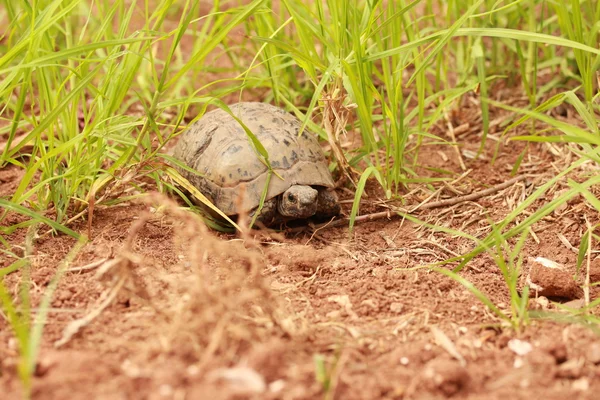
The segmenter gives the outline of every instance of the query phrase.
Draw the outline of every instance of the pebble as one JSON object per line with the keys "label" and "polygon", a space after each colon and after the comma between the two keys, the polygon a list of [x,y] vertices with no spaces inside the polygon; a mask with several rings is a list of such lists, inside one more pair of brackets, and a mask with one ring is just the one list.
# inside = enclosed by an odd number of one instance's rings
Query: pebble
{"label": "pebble", "polygon": [[187,370],[187,374],[190,376],[196,376],[200,373],[200,369],[197,365],[191,364],[193,365],[188,366]]}
{"label": "pebble", "polygon": [[253,393],[264,393],[267,389],[267,385],[263,376],[251,368],[243,366],[237,366],[239,367],[228,368],[224,368],[213,371],[208,374],[208,378],[211,380],[219,380],[225,382],[230,389],[236,391],[244,392],[248,394]]}
{"label": "pebble", "polygon": [[585,391],[589,390],[589,385],[590,387],[589,381],[587,377],[582,377],[582,378],[575,380],[572,384],[572,386],[573,390],[580,391]]}
{"label": "pebble", "polygon": [[172,386],[171,386],[167,384],[161,384],[159,388],[159,394],[163,397],[170,397],[172,396],[174,391],[173,390]]}
{"label": "pebble", "polygon": [[533,347],[529,342],[524,341],[517,339],[511,339],[508,343],[508,348],[516,354],[520,356],[522,356],[526,355],[532,351]]}
{"label": "pebble", "polygon": [[569,360],[562,364],[558,367],[557,376],[563,378],[573,379],[577,379],[581,377],[583,370],[584,360],[581,358],[575,358]]}
{"label": "pebble", "polygon": [[400,313],[403,311],[404,307],[403,303],[395,302],[390,304],[390,311],[396,313]]}
{"label": "pebble", "polygon": [[533,261],[527,279],[527,281],[533,292],[536,296],[555,297],[569,299],[576,299],[581,298],[583,294],[582,290],[573,279],[572,273],[563,266],[551,260],[542,257],[538,257],[529,261]]}
{"label": "pebble", "polygon": [[592,363],[597,365],[600,364],[600,342],[593,342],[589,347],[587,352],[586,353],[586,357],[588,361]]}
{"label": "pebble", "polygon": [[272,393],[278,393],[282,392],[286,385],[285,381],[281,379],[278,379],[278,380],[271,382],[268,386],[269,391]]}

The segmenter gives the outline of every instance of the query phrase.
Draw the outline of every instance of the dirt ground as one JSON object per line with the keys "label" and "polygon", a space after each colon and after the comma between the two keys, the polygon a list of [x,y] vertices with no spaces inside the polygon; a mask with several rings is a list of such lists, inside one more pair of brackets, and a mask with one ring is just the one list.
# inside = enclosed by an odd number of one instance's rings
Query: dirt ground
{"label": "dirt ground", "polygon": [[[600,337],[581,323],[533,320],[521,333],[506,327],[466,288],[443,275],[419,267],[464,254],[475,246],[470,240],[429,229],[395,216],[357,224],[351,236],[346,225],[296,233],[216,234],[176,207],[173,199],[152,195],[148,202],[131,202],[95,210],[89,242],[69,266],[53,297],[34,382],[33,399],[323,399],[538,399],[595,399],[600,389]],[[511,170],[523,148],[529,148],[517,175],[524,179],[492,194],[448,206],[413,211],[414,217],[437,225],[457,229],[482,239],[490,232],[488,218],[499,222],[529,195],[573,160],[564,145],[509,143],[500,138],[504,124],[515,117],[492,108],[491,134],[482,158],[472,159],[481,142],[481,119],[475,95],[448,121],[438,124],[432,132],[450,141],[448,122],[462,147],[424,144],[419,153],[418,171],[421,176],[453,178],[445,184],[412,185],[402,198],[404,208],[467,195],[511,180]],[[529,277],[551,290],[531,301],[531,309],[558,311],[552,300],[574,306],[582,303],[581,274],[576,276],[577,247],[588,221],[598,223],[598,213],[577,198],[535,224],[524,248],[521,284]],[[33,300],[36,305],[75,241],[64,235],[38,237],[32,262]],[[460,273],[508,314],[511,300],[500,270],[489,255],[481,254]],[[3,313],[0,319],[0,398],[20,399],[21,389],[17,373],[18,349]],[[385,211],[389,205],[375,184],[371,184],[361,207],[360,215]],[[11,196],[23,173],[15,166],[0,168],[0,196]],[[512,89],[498,87],[494,98],[515,106],[528,106]],[[563,265],[565,273],[548,276],[533,260],[541,256]],[[25,231],[21,229],[6,237],[15,253],[23,254]],[[21,277],[18,272],[7,275],[5,285],[16,295]],[[550,189],[543,201],[547,202],[567,188],[566,179]],[[577,179],[598,172],[598,166],[586,165],[570,178]],[[600,260],[592,261],[590,281],[600,281]],[[352,192],[340,191],[346,216],[350,212]],[[0,224],[8,227],[24,219],[11,213]],[[86,219],[70,227],[88,235]],[[244,92],[245,100],[263,100],[258,93]],[[0,269],[14,261],[0,254]],[[544,204],[538,200],[518,221]],[[572,110],[559,117],[575,124]],[[500,153],[493,166],[491,160],[498,142]]]}
{"label": "dirt ground", "polygon": [[[438,273],[415,268],[468,252],[474,244],[466,239],[430,230],[397,217],[358,224],[351,237],[346,226],[289,234],[253,233],[241,236],[212,233],[163,198],[153,197],[151,203],[128,203],[95,211],[90,239],[59,284],[53,300],[34,383],[34,399],[316,399],[422,399],[451,398],[469,399],[596,398],[600,385],[600,338],[583,324],[533,320],[522,332],[500,327],[500,321],[460,284]],[[570,160],[563,146],[531,145],[518,173],[527,178],[493,194],[451,206],[413,212],[421,220],[458,229],[481,238],[489,232],[486,217],[498,221]],[[493,166],[489,162],[501,131],[497,126],[509,116],[494,110],[493,135],[483,158],[474,161],[469,155],[478,148],[480,127],[477,107],[471,105],[451,121],[465,146],[459,150],[468,173],[451,184],[433,183],[436,193],[420,184],[404,196],[405,207],[471,193],[509,180],[511,167],[525,144],[513,142],[500,147],[500,155]],[[575,274],[576,250],[585,227],[584,215],[594,224],[598,216],[577,198],[533,227],[535,234],[525,243],[522,280],[533,267],[535,257],[545,257],[566,267],[568,279],[559,282],[555,300],[581,302],[581,289],[569,278]],[[75,241],[67,236],[39,237],[32,263],[33,297],[38,300]],[[476,257],[461,273],[505,311],[511,312],[508,291],[498,268],[486,254]],[[0,318],[0,391],[4,400],[20,398],[16,344],[4,318]],[[464,174],[454,147],[433,145],[422,147],[419,164],[422,175],[439,176],[439,168],[453,172],[454,179]],[[10,166],[0,170],[0,197],[12,194],[22,173]],[[361,215],[385,210],[381,195],[373,184],[361,209]],[[25,231],[19,230],[8,237],[14,251],[22,252]],[[554,310],[558,307],[542,296],[531,301],[531,308]],[[14,272],[5,279],[8,287],[16,293],[20,276]],[[546,201],[566,188],[566,180],[549,190]],[[6,227],[22,219],[11,214],[1,223]],[[87,234],[87,221],[81,221],[72,228]],[[600,269],[592,262],[592,280],[598,280]],[[87,319],[77,331],[69,323]],[[440,124],[436,133],[445,137],[446,125]],[[351,207],[347,200],[343,209],[347,215]],[[351,200],[351,193],[342,192],[343,199]],[[12,261],[3,259],[0,268]]]}

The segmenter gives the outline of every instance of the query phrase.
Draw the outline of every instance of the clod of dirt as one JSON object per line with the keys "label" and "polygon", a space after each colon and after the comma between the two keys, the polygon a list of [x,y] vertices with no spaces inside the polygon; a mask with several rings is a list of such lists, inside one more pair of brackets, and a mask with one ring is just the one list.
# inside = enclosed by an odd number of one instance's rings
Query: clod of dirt
{"label": "clod of dirt", "polygon": [[552,298],[576,299],[583,297],[583,290],[577,284],[573,278],[572,274],[562,266],[550,260],[540,257],[533,259],[533,260],[527,281],[534,291],[536,295]]}
{"label": "clod of dirt", "polygon": [[591,344],[590,345],[586,354],[586,357],[588,361],[592,363],[597,365],[600,364],[600,342],[596,342]]}
{"label": "clod of dirt", "polygon": [[485,387],[487,391],[495,391],[504,388],[518,388],[522,390],[536,384],[549,385],[555,377],[557,368],[554,358],[545,351],[535,348],[524,357],[516,356],[512,369],[506,370],[487,383]]}
{"label": "clod of dirt", "polygon": [[[67,350],[65,351],[47,351],[42,354],[38,367],[43,369],[35,371],[38,378],[34,383],[33,394],[32,398],[75,398],[79,399],[87,395],[98,398],[104,398],[93,395],[93,385],[105,377],[114,375],[117,371],[109,360],[98,359],[94,354],[88,351],[81,351]],[[74,396],[73,389],[76,385],[82,385],[78,386],[77,396]],[[89,369],[90,364],[94,366],[93,373]],[[85,370],[89,372],[84,375],[79,373]],[[130,388],[122,387],[123,391],[125,392]]]}
{"label": "clod of dirt", "polygon": [[223,368],[210,372],[208,376],[209,381],[222,381],[228,389],[239,394],[263,393],[267,388],[265,381],[262,375],[261,375],[253,369],[245,366],[239,366],[231,368]]}
{"label": "clod of dirt", "polygon": [[508,342],[508,348],[516,354],[520,356],[523,356],[531,352],[533,348],[531,344],[528,342],[517,339],[513,339]]}
{"label": "clod of dirt", "polygon": [[550,354],[542,349],[535,348],[524,358],[525,364],[519,374],[521,379],[524,379],[531,384],[535,381],[545,384],[551,382],[554,377],[555,377],[557,369],[555,358]]}
{"label": "clod of dirt", "polygon": [[568,359],[568,355],[567,348],[564,343],[551,343],[550,345],[546,347],[546,351],[552,356],[553,356],[557,364],[559,364],[563,363]]}
{"label": "clod of dirt", "polygon": [[330,247],[323,249],[316,249],[302,245],[285,244],[281,246],[274,246],[270,248],[267,256],[269,264],[276,267],[287,267],[289,271],[300,270],[308,270],[313,272],[319,266],[327,263],[327,260],[335,259],[335,251]]}
{"label": "clod of dirt", "polygon": [[390,304],[390,311],[393,313],[400,314],[403,312],[404,308],[404,307],[403,303],[398,302],[394,302]]}
{"label": "clod of dirt", "polygon": [[589,390],[590,382],[589,384],[589,380],[587,377],[583,377],[574,381],[573,380],[572,386],[573,390],[579,391],[582,392]]}
{"label": "clod of dirt", "polygon": [[344,312],[344,314],[349,316],[354,319],[358,319],[357,315],[352,309],[352,304],[350,300],[348,295],[334,295],[327,298],[328,302],[335,303],[341,307]]}
{"label": "clod of dirt", "polygon": [[594,283],[595,282],[600,282],[600,257],[597,258],[591,261],[590,270],[590,282]]}
{"label": "clod of dirt", "polygon": [[290,350],[289,344],[287,341],[279,339],[275,339],[253,347],[245,360],[247,366],[255,370],[260,372],[266,381],[271,383],[283,377],[283,371],[286,364],[286,358]]}
{"label": "clod of dirt", "polygon": [[572,379],[577,379],[582,376],[585,359],[583,358],[575,358],[567,361],[559,366],[557,373],[557,377]]}
{"label": "clod of dirt", "polygon": [[550,306],[550,302],[548,298],[544,296],[540,296],[532,299],[529,305],[529,308],[535,310],[548,310]]}
{"label": "clod of dirt", "polygon": [[55,359],[41,358],[36,365],[34,373],[36,377],[42,377],[46,375],[52,368],[56,366],[57,362],[57,360]]}
{"label": "clod of dirt", "polygon": [[418,378],[417,387],[430,392],[448,397],[453,396],[464,390],[468,385],[470,381],[470,376],[466,368],[462,367],[459,362],[452,360],[438,358],[427,363]]}

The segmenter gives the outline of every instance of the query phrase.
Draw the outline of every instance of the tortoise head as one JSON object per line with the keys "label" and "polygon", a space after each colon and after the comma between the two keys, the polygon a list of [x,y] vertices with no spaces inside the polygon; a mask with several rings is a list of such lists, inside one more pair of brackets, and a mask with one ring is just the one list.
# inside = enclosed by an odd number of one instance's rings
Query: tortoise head
{"label": "tortoise head", "polygon": [[301,185],[293,185],[281,195],[277,205],[278,211],[282,216],[301,219],[302,218],[308,218],[316,213],[318,204],[317,199],[318,195],[318,191],[309,186]]}

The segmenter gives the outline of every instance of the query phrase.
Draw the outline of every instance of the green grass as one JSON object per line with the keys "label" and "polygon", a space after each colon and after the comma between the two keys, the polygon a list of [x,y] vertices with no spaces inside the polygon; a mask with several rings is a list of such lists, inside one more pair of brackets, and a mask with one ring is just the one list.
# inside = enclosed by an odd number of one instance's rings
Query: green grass
{"label": "green grass", "polygon": [[[111,200],[137,177],[145,175],[160,183],[160,159],[157,155],[168,139],[178,127],[191,104],[205,104],[212,101],[211,93],[201,96],[187,89],[192,78],[203,71],[202,66],[211,51],[217,49],[225,36],[260,6],[260,0],[222,14],[216,10],[207,17],[201,13],[197,1],[179,2],[182,16],[171,30],[164,25],[173,1],[164,1],[151,9],[147,3],[134,2],[128,7],[124,1],[97,2],[97,10],[92,11],[86,1],[37,1],[33,9],[24,4],[16,7],[10,2],[4,2],[11,24],[6,45],[9,50],[0,59],[3,79],[0,88],[1,119],[5,122],[0,132],[7,139],[7,145],[0,157],[0,166],[14,164],[25,169],[25,175],[10,199],[13,211],[21,204],[40,214],[52,213],[54,221],[64,225],[81,216],[91,203],[96,206]],[[195,41],[186,58],[179,57],[181,41],[186,35]],[[138,105],[143,115],[133,115],[130,110]],[[24,154],[22,150],[28,145],[34,148]],[[197,25],[200,20],[206,22],[200,30]],[[170,109],[175,116],[164,113]],[[13,146],[17,138],[23,139]]]}
{"label": "green grass", "polygon": [[[489,102],[485,100],[489,85],[509,74],[519,76],[534,112],[551,86],[538,89],[536,78],[541,67],[562,66],[572,56],[578,71],[565,71],[564,78],[578,76],[585,99],[577,110],[593,123],[593,87],[599,51],[594,46],[597,34],[594,24],[598,9],[586,2],[542,2],[541,17],[534,1],[409,2],[333,1],[310,4],[293,0],[282,0],[278,12],[273,12],[271,1],[257,1],[222,12],[218,1],[207,15],[193,1],[162,1],[152,8],[148,2],[100,2],[93,11],[85,1],[39,1],[32,7],[4,1],[5,12],[10,24],[3,37],[7,51],[0,59],[2,119],[1,133],[8,143],[0,157],[0,165],[16,164],[27,172],[10,199],[13,211],[20,205],[42,214],[50,214],[56,223],[66,225],[85,214],[91,202],[94,207],[110,201],[136,177],[147,174],[163,188],[164,168],[160,168],[162,147],[181,127],[185,113],[192,107],[201,115],[206,106],[227,93],[268,88],[266,97],[302,116],[318,114],[329,107],[355,115],[354,124],[326,128],[304,117],[307,126],[335,145],[342,131],[354,129],[362,136],[361,148],[337,152],[334,167],[351,169],[376,179],[391,198],[409,184],[422,182],[415,169],[419,148],[426,138],[444,143],[445,139],[432,137],[429,130],[468,93],[477,90],[482,97],[483,147],[489,127]],[[204,61],[213,52],[225,53],[231,64],[232,78],[219,88],[211,82],[188,85],[202,73],[216,69]],[[232,44],[228,34],[235,26],[244,27],[250,39]],[[518,67],[509,72],[500,54]],[[244,67],[244,57],[253,56],[250,68]],[[446,11],[445,19],[436,17],[437,10]],[[171,29],[165,28],[165,20],[176,22]],[[185,38],[192,42],[183,50],[181,42]],[[143,115],[130,113],[135,105]],[[588,123],[595,134],[597,125]]]}
{"label": "green grass", "polygon": [[528,309],[529,299],[529,287],[525,286],[521,289],[519,286],[519,279],[521,274],[523,254],[521,251],[530,232],[528,229],[524,230],[518,239],[514,247],[511,249],[507,241],[503,238],[500,231],[492,222],[492,232],[490,236],[495,240],[490,247],[486,243],[482,243],[475,239],[486,251],[490,256],[502,275],[510,298],[510,309],[505,311],[500,309],[492,300],[470,282],[464,278],[455,269],[454,271],[440,267],[433,267],[434,270],[451,278],[464,286],[504,323],[519,332],[529,323],[529,313]]}
{"label": "green grass", "polygon": [[[17,229],[40,225],[47,231],[79,237],[81,233],[72,230],[72,222],[93,218],[93,211],[143,196],[148,187],[181,195],[193,207],[180,188],[187,183],[165,162],[173,162],[163,147],[191,121],[200,118],[210,104],[225,108],[224,97],[254,93],[297,114],[310,129],[332,145],[332,171],[350,173],[355,194],[350,229],[360,211],[360,202],[368,181],[377,181],[387,198],[401,200],[406,188],[437,183],[419,174],[418,153],[430,143],[460,146],[447,137],[435,137],[433,127],[445,125],[449,115],[467,95],[480,99],[481,120],[480,151],[488,144],[491,110],[499,108],[514,115],[500,139],[567,143],[576,158],[572,165],[538,188],[508,216],[494,224],[488,237],[477,238],[431,225],[427,228],[465,237],[474,242],[472,251],[447,261],[458,266],[452,271],[437,269],[468,287],[459,272],[482,252],[491,255],[504,278],[511,301],[511,312],[501,311],[475,287],[469,289],[513,328],[520,329],[529,321],[526,293],[517,292],[515,279],[520,269],[520,251],[530,229],[557,207],[581,194],[593,210],[600,211],[600,203],[589,190],[600,181],[595,175],[575,183],[571,174],[585,162],[600,163],[599,146],[597,71],[600,65],[599,35],[600,5],[590,0],[424,0],[420,1],[338,0],[308,2],[297,0],[214,1],[208,12],[203,3],[191,0],[123,1],[52,0],[26,1],[0,0],[0,66],[0,135],[7,146],[0,153],[0,168],[11,164],[24,171],[18,187],[9,197],[0,199],[0,223],[9,212],[22,215],[18,224],[0,226],[0,253],[11,261],[2,274],[18,271],[26,275],[29,261],[12,253],[7,237]],[[9,318],[27,362],[20,376],[27,385],[35,353],[26,338],[33,333],[27,301],[19,301],[6,291],[2,295],[4,314],[24,315],[23,319]],[[501,81],[528,98],[528,109],[494,101],[493,86]],[[549,116],[547,112],[563,103],[571,105],[584,125],[580,128]],[[546,191],[566,176],[570,189],[553,200],[545,199]],[[339,144],[346,130],[361,137],[359,148],[342,148]],[[513,129],[526,123],[529,134],[514,137]],[[581,252],[585,253],[587,240],[596,236],[591,229],[582,239]],[[268,165],[271,156],[254,140],[261,156]],[[206,220],[213,228],[226,229],[207,215]],[[550,128],[540,132],[534,127],[541,121]],[[540,206],[532,213],[523,213],[536,202]],[[513,173],[519,172],[520,161],[515,163]]]}

